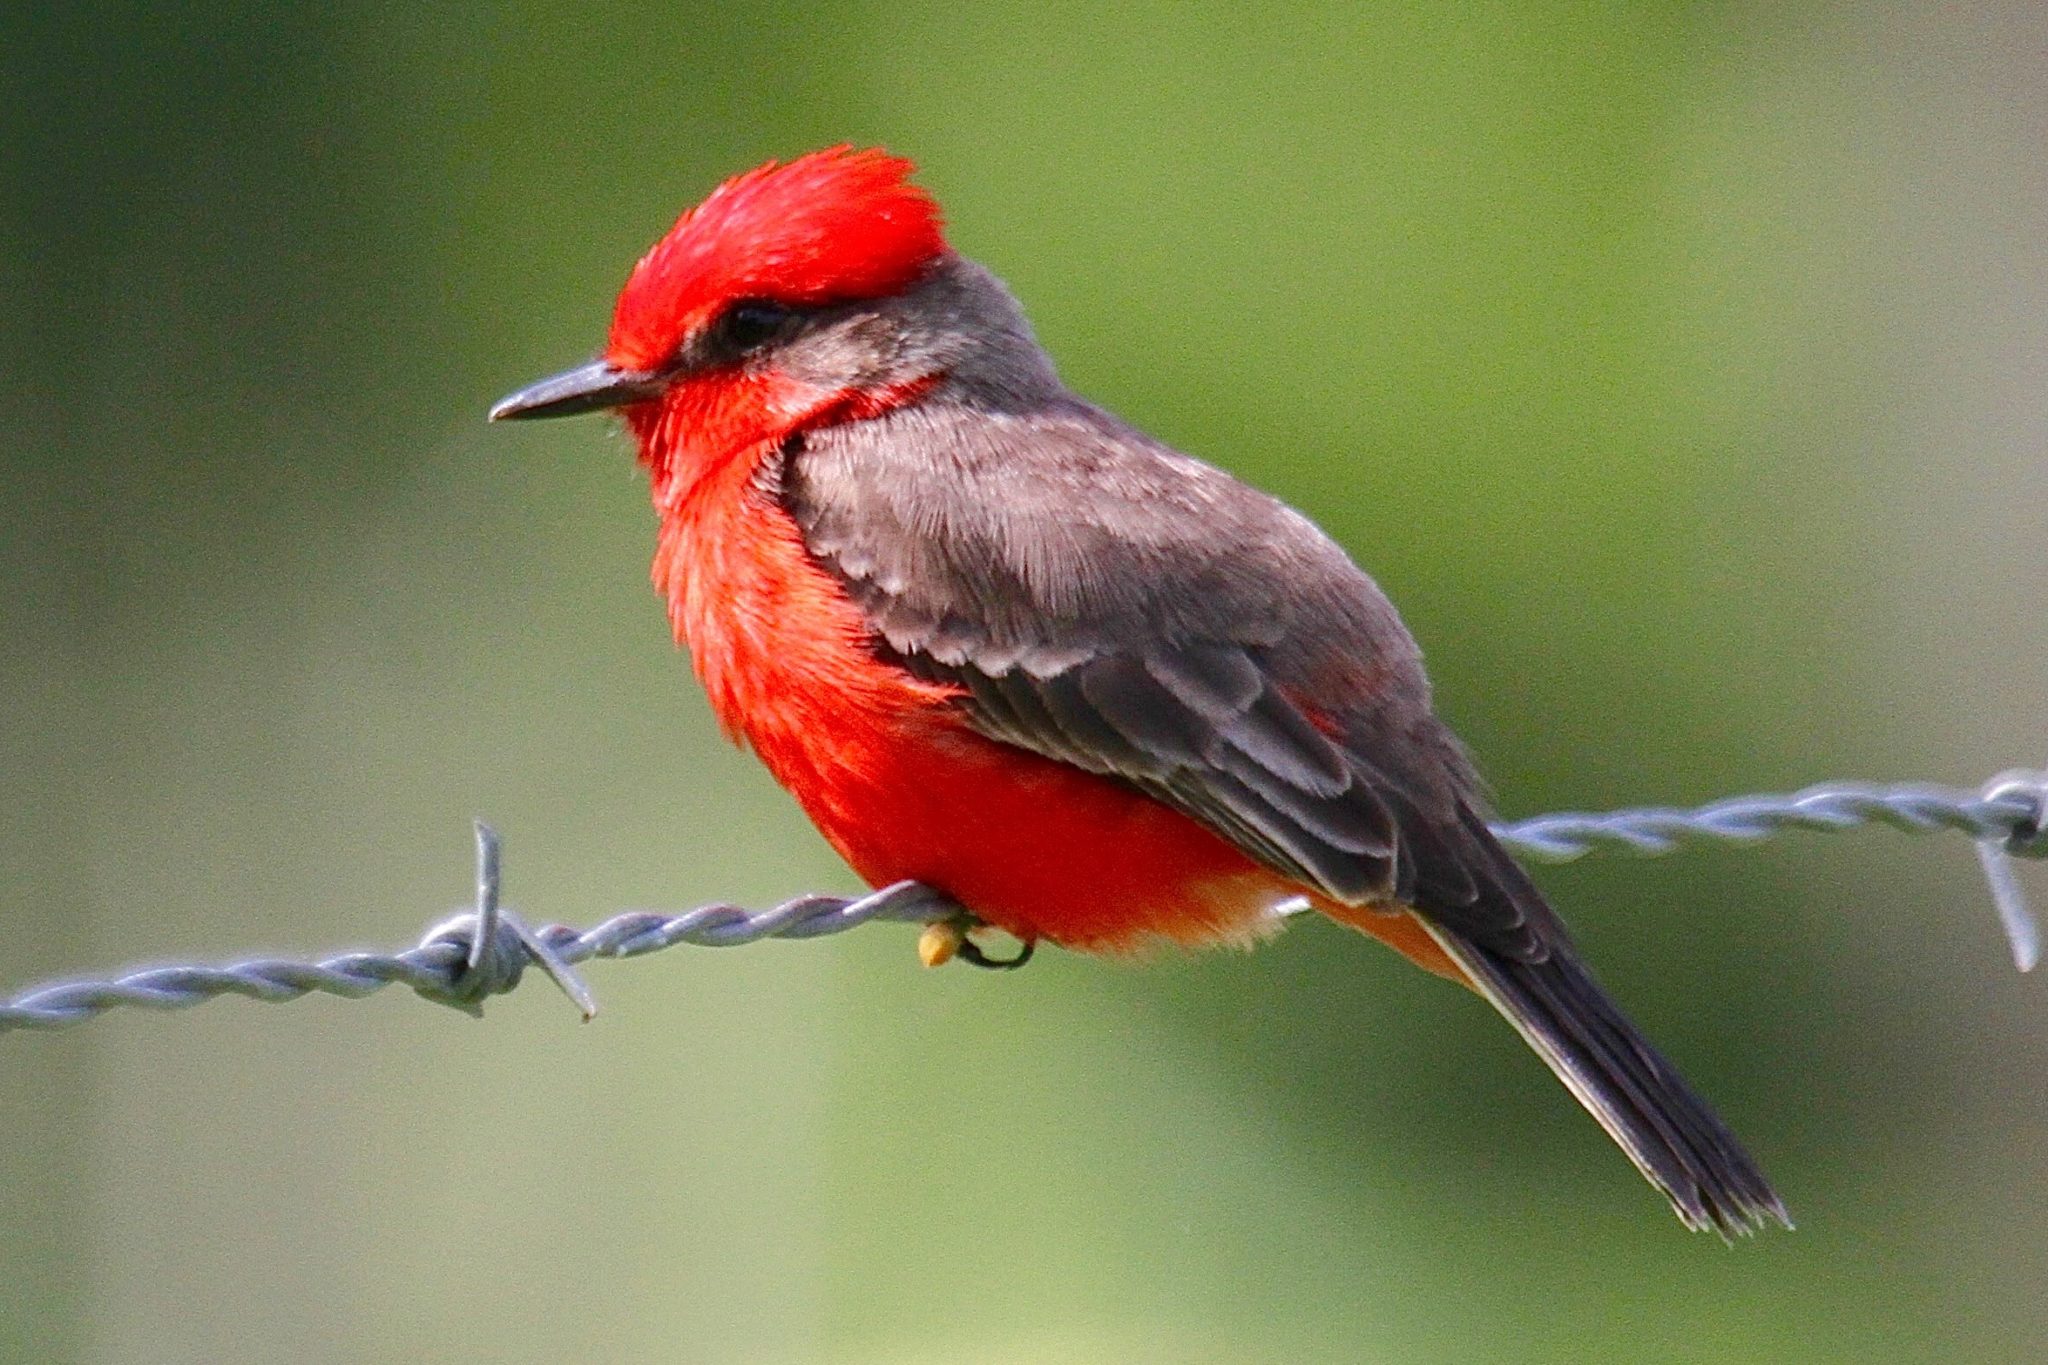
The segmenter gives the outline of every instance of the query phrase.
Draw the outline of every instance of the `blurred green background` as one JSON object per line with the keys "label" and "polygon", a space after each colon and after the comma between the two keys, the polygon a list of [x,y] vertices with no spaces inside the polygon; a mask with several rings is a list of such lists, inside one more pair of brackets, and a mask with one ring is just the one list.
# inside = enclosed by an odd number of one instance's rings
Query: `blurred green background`
{"label": "blurred green background", "polygon": [[[505,831],[512,901],[545,920],[850,887],[851,879],[762,773],[719,740],[644,579],[652,519],[626,449],[597,422],[485,430],[489,400],[592,352],[635,255],[722,175],[832,141],[878,142],[919,159],[962,248],[1010,280],[1076,388],[1310,510],[1381,578],[1431,655],[1442,708],[1480,752],[1508,814],[1709,798],[1845,775],[1961,781],[2048,758],[2048,471],[2048,12],[2030,0],[1934,7],[1723,4],[912,4],[155,6],[88,1],[0,8],[0,896],[7,985],[145,960],[401,944],[467,895],[471,815]],[[2048,1355],[2048,995],[2010,970],[1967,844],[1877,833],[1542,871],[1608,981],[1765,1160],[1802,1226],[1732,1250],[1685,1232],[1489,1010],[1340,930],[1304,924],[1259,954],[1103,964],[1053,952],[1016,977],[917,969],[907,928],[592,968],[606,1013],[588,1028],[543,987],[495,1003],[485,1024],[402,997],[113,1016],[70,1034],[0,1038],[0,1359],[28,1361],[2017,1361]]]}

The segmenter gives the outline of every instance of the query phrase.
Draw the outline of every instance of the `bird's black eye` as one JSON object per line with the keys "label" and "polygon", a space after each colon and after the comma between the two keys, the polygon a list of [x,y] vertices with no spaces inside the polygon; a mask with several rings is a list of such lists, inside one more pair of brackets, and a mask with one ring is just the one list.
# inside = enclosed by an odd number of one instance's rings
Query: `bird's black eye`
{"label": "bird's black eye", "polygon": [[730,351],[742,353],[751,351],[778,337],[796,315],[794,310],[771,301],[748,299],[732,304],[720,317],[716,329],[719,342]]}

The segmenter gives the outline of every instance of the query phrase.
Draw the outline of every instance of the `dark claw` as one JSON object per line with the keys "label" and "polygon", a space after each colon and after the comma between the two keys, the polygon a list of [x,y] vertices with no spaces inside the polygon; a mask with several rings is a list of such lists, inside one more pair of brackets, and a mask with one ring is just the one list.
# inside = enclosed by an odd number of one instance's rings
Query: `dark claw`
{"label": "dark claw", "polygon": [[1036,951],[1036,940],[1022,940],[1020,948],[1013,957],[1005,958],[993,958],[970,939],[962,939],[957,950],[958,957],[969,964],[983,969],[1008,971],[1020,968],[1030,961]]}

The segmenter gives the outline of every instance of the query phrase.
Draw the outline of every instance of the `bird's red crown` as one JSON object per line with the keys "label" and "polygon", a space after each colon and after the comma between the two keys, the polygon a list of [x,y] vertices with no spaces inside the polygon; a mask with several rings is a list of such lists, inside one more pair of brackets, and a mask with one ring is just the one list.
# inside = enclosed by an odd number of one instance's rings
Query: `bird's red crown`
{"label": "bird's red crown", "polygon": [[654,369],[662,365],[687,336],[733,300],[758,297],[803,307],[884,296],[904,288],[946,249],[938,207],[927,192],[909,181],[914,164],[878,150],[839,145],[780,164],[772,161],[724,182],[679,221],[636,265],[618,299],[605,357],[631,369]]}

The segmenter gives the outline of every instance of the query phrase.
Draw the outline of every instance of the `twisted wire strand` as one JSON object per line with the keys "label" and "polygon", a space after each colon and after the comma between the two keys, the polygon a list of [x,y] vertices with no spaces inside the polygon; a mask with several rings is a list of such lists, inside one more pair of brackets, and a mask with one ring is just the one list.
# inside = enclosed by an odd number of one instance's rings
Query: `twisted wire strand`
{"label": "twisted wire strand", "polygon": [[1738,796],[1691,809],[1652,807],[1591,814],[1557,813],[1493,827],[1496,834],[1512,851],[1537,862],[1566,862],[1598,850],[1655,856],[1674,851],[1681,843],[1707,839],[1741,844],[1760,841],[1790,829],[1832,832],[1878,823],[1912,834],[1949,830],[2007,843],[2006,851],[2019,856],[2044,856],[2035,846],[2048,839],[2041,831],[2042,783],[2001,776],[1979,794],[1920,784],[1824,783],[1791,794]]}
{"label": "twisted wire strand", "polygon": [[[531,930],[498,903],[501,853],[496,834],[478,822],[478,905],[433,927],[418,946],[398,953],[351,952],[320,959],[255,958],[221,966],[173,965],[136,970],[111,979],[69,981],[32,987],[0,1006],[0,1032],[67,1028],[117,1008],[182,1009],[229,994],[279,1003],[317,992],[355,1000],[399,983],[428,1000],[480,1015],[484,999],[516,988],[528,965],[542,968],[589,1019],[596,1005],[572,968],[595,958],[632,958],[676,946],[732,947],[772,938],[805,939],[840,933],[877,920],[908,923],[971,922],[969,913],[932,889],[906,881],[860,897],[809,894],[757,912],[721,902],[677,914],[626,911],[582,932],[558,923]],[[1598,851],[1658,856],[1699,841],[1750,844],[1792,829],[1832,832],[1876,824],[1911,833],[1957,831],[1973,837],[2019,969],[2030,970],[2039,957],[2039,938],[2008,860],[2013,857],[2048,858],[2048,772],[2003,773],[1976,793],[1917,784],[1826,783],[1783,795],[1746,795],[1690,809],[1655,807],[1595,813],[1556,813],[1493,826],[1495,834],[1512,850],[1531,860],[1562,863]]]}

